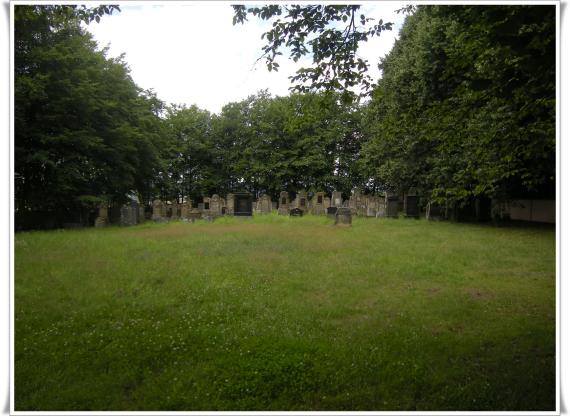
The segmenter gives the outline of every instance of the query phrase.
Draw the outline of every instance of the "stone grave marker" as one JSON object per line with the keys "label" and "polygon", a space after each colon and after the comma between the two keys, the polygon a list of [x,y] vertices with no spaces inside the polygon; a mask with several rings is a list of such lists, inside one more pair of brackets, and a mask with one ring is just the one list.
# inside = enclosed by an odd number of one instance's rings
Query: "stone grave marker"
{"label": "stone grave marker", "polygon": [[333,206],[327,208],[327,217],[331,219],[336,219],[336,215],[338,208],[338,207]]}
{"label": "stone grave marker", "polygon": [[350,226],[352,222],[352,211],[350,208],[340,207],[341,208],[337,208],[337,210],[335,218],[335,225],[346,225]]}
{"label": "stone grave marker", "polygon": [[332,192],[331,200],[330,202],[331,206],[336,207],[341,207],[343,204],[342,193],[338,191],[333,191],[335,192]]}
{"label": "stone grave marker", "polygon": [[398,218],[399,198],[398,196],[387,196],[386,199],[386,217],[391,218]]}
{"label": "stone grave marker", "polygon": [[312,201],[312,213],[315,215],[321,215],[325,214],[325,206],[324,208],[325,202],[325,193],[323,192],[317,192],[313,198]]}
{"label": "stone grave marker", "polygon": [[242,193],[234,193],[234,211],[233,216],[240,216],[251,217],[253,214],[253,196],[249,193],[244,192]]}
{"label": "stone grave marker", "polygon": [[271,198],[269,195],[265,194],[263,195],[262,195],[258,201],[258,211],[262,214],[267,214],[271,213],[272,207],[272,203]]}
{"label": "stone grave marker", "polygon": [[281,215],[288,215],[289,213],[289,205],[290,207],[289,195],[287,191],[282,191],[280,192],[279,201],[278,214]]}
{"label": "stone grave marker", "polygon": [[420,212],[419,207],[419,200],[418,196],[414,195],[407,195],[406,197],[405,212],[406,217],[419,219]]}
{"label": "stone grave marker", "polygon": [[102,203],[99,207],[98,211],[98,215],[95,221],[94,227],[104,227],[108,225],[109,224],[109,220],[108,209],[107,203]]}

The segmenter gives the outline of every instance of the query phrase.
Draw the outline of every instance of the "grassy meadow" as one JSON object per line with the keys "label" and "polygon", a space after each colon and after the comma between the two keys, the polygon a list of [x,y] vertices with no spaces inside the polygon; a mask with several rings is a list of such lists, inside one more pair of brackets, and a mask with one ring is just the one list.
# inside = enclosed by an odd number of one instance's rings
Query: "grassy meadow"
{"label": "grassy meadow", "polygon": [[555,229],[536,227],[499,227],[418,220],[353,218],[353,227],[336,227],[325,217],[290,218],[270,215],[251,219],[221,218],[213,222],[146,224],[133,227],[16,233],[15,240],[15,410],[28,410],[536,410],[555,410]]}

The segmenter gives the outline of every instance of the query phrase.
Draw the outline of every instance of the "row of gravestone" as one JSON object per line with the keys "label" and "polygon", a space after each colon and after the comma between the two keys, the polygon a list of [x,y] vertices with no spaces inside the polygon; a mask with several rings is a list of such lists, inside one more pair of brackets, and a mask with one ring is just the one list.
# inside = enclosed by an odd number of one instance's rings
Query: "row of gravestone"
{"label": "row of gravestone", "polygon": [[[316,192],[311,199],[305,191],[299,191],[291,201],[288,192],[282,191],[278,201],[272,201],[270,195],[263,195],[255,202],[251,193],[229,193],[225,199],[216,194],[211,197],[204,197],[202,202],[193,207],[193,201],[189,200],[182,203],[157,200],[153,201],[151,219],[156,222],[161,222],[171,220],[183,220],[192,221],[198,219],[212,219],[223,215],[242,216],[250,216],[254,214],[268,214],[275,210],[280,215],[301,215],[308,213],[315,215],[326,215],[336,218],[338,209],[345,208],[349,210],[351,216],[382,217],[397,217],[402,210],[407,217],[419,218],[418,196],[407,195],[403,202],[396,196],[383,197],[371,195],[364,195],[355,190],[348,200],[343,200],[341,192],[334,191],[330,198],[323,192]],[[120,225],[133,225],[143,222],[145,218],[144,206],[138,204],[138,201],[133,200],[122,206],[120,212]],[[109,222],[108,208],[104,203],[99,209],[99,214],[95,221],[95,227],[106,226]]]}

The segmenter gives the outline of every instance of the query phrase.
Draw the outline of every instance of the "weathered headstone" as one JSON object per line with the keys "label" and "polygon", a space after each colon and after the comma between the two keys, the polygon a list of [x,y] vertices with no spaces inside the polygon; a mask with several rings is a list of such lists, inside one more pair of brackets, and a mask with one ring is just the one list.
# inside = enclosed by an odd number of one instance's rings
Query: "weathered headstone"
{"label": "weathered headstone", "polygon": [[387,196],[386,199],[386,217],[391,218],[398,218],[399,198],[398,196]]}
{"label": "weathered headstone", "polygon": [[161,222],[166,220],[164,213],[165,209],[164,205],[162,201],[158,199],[157,199],[153,201],[153,210],[151,219],[156,222]]}
{"label": "weathered headstone", "polygon": [[107,203],[103,203],[99,206],[98,215],[95,221],[95,227],[104,227],[108,225],[109,224],[109,220],[108,209]]}
{"label": "weathered headstone", "polygon": [[120,226],[130,226],[138,224],[139,205],[136,201],[132,201],[123,205],[120,210]]}
{"label": "weathered headstone", "polygon": [[331,205],[331,199],[329,197],[325,197],[324,200],[324,206],[325,212]]}
{"label": "weathered headstone", "polygon": [[206,211],[208,214],[210,210],[210,197],[203,197],[203,207],[202,211]]}
{"label": "weathered headstone", "polygon": [[278,214],[281,215],[288,215],[290,206],[289,195],[287,191],[282,191],[280,192],[279,201]]}
{"label": "weathered headstone", "polygon": [[221,199],[218,194],[214,194],[210,199],[209,204],[210,215],[213,217],[216,217],[221,215],[221,207],[222,209]]}
{"label": "weathered headstone", "polygon": [[233,193],[229,193],[226,197],[226,215],[233,215],[234,213],[234,195]]}
{"label": "weathered headstone", "polygon": [[304,211],[308,210],[308,199],[307,192],[303,190],[298,193],[296,199],[297,203],[296,208],[298,208]]}
{"label": "weathered headstone", "polygon": [[321,215],[325,214],[325,209],[324,205],[325,193],[323,192],[317,192],[313,198],[312,201],[312,210],[311,210],[314,215]]}
{"label": "weathered headstone", "polygon": [[272,207],[272,203],[271,198],[269,195],[265,194],[260,197],[258,201],[258,209],[259,213],[263,214],[267,214],[271,213]]}
{"label": "weathered headstone", "polygon": [[343,204],[342,193],[338,191],[334,191],[333,193],[332,191],[331,202],[331,206],[336,207],[341,207]]}
{"label": "weathered headstone", "polygon": [[331,219],[335,219],[338,208],[339,207],[328,207],[327,210],[327,217]]}
{"label": "weathered headstone", "polygon": [[191,208],[192,202],[190,201],[185,201],[187,202],[183,202],[180,206],[180,215],[181,219],[187,221],[189,218],[188,214],[189,214]]}
{"label": "weathered headstone", "polygon": [[197,208],[192,208],[188,213],[188,220],[194,222],[194,221],[202,218],[202,212]]}
{"label": "weathered headstone", "polygon": [[405,212],[406,217],[414,218],[419,219],[420,212],[419,207],[419,203],[418,196],[412,195],[407,195],[406,197]]}
{"label": "weathered headstone", "polygon": [[139,207],[138,219],[138,223],[144,223],[146,219],[145,214],[145,207],[142,203]]}
{"label": "weathered headstone", "polygon": [[351,225],[352,221],[352,210],[349,208],[341,207],[337,209],[337,210],[335,218],[335,225]]}
{"label": "weathered headstone", "polygon": [[251,217],[253,213],[253,198],[252,194],[244,192],[234,193],[234,209],[233,216],[242,216]]}
{"label": "weathered headstone", "polygon": [[171,217],[170,215],[171,220],[176,220],[180,219],[179,207],[178,200],[177,202],[176,200],[172,202],[170,207],[171,209]]}

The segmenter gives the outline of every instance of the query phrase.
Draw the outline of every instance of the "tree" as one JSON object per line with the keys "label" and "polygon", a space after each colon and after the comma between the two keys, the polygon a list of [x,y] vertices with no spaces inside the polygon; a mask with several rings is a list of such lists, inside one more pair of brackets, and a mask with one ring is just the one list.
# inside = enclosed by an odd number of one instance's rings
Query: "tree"
{"label": "tree", "polygon": [[367,112],[366,132],[369,139],[363,150],[363,163],[369,174],[392,189],[405,190],[412,186],[422,189],[438,201],[464,202],[474,197],[509,198],[531,193],[554,196],[555,144],[555,8],[550,6],[420,6],[414,15],[407,18],[398,41],[391,52],[381,63],[383,78],[379,82]]}
{"label": "tree", "polygon": [[291,88],[297,92],[320,91],[341,91],[345,101],[350,101],[355,97],[354,88],[361,88],[360,95],[366,95],[372,87],[372,79],[367,74],[368,62],[356,54],[359,43],[380,35],[382,31],[391,30],[393,24],[379,20],[375,25],[373,19],[358,13],[360,5],[298,5],[284,6],[274,5],[247,8],[242,5],[235,5],[233,24],[246,22],[248,14],[267,20],[273,21],[272,28],[261,36],[267,41],[260,59],[264,58],[269,71],[278,70],[277,56],[282,55],[283,47],[290,48],[290,56],[296,63],[302,56],[312,53],[314,66],[298,70],[296,75],[289,78],[295,85]]}
{"label": "tree", "polygon": [[68,211],[91,205],[106,198],[121,202],[131,190],[149,191],[158,157],[155,141],[159,132],[158,116],[163,105],[152,93],[143,91],[130,79],[129,70],[122,57],[114,59],[107,58],[105,50],[99,51],[90,34],[80,27],[81,19],[95,19],[115,6],[102,6],[96,9],[75,8],[64,6],[16,6],[15,11],[15,170],[17,211]]}

